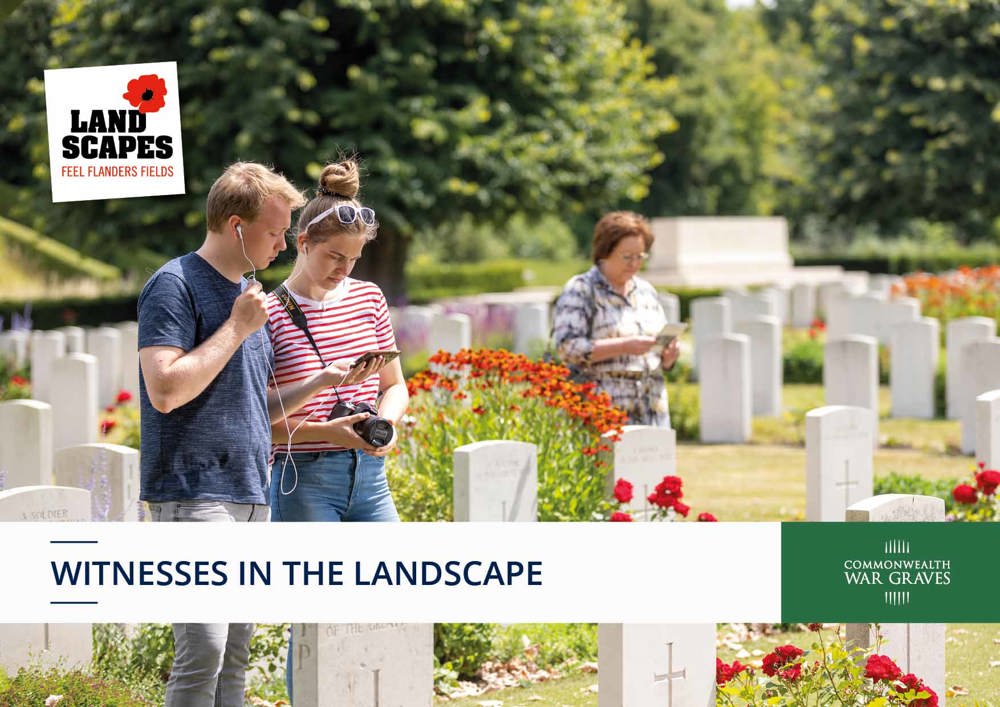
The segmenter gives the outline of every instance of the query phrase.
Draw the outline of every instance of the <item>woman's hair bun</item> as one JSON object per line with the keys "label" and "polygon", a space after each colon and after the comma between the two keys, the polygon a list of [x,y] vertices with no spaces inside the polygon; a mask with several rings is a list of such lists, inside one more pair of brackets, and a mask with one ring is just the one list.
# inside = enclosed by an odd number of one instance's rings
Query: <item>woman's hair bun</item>
{"label": "woman's hair bun", "polygon": [[350,158],[326,165],[321,174],[319,181],[319,194],[334,195],[353,200],[359,192],[360,184],[360,178],[358,164],[354,159]]}

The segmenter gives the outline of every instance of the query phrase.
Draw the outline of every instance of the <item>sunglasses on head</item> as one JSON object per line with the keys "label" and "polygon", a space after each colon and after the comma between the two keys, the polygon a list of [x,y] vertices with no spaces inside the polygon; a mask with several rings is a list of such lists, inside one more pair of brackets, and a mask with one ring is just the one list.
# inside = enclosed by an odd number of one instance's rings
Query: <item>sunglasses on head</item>
{"label": "sunglasses on head", "polygon": [[322,221],[331,214],[336,213],[337,217],[341,224],[346,225],[350,225],[359,219],[366,225],[371,226],[375,224],[375,213],[373,209],[366,207],[356,207],[350,204],[343,204],[333,206],[322,212],[309,222],[305,230]]}

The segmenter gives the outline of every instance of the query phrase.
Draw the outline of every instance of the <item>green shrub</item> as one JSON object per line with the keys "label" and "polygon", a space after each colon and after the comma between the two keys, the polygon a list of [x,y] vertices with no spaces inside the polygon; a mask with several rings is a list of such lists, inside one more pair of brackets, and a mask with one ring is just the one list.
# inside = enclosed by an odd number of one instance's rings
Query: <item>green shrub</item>
{"label": "green shrub", "polygon": [[916,475],[909,475],[892,472],[888,475],[874,477],[873,490],[874,495],[887,494],[908,494],[932,496],[942,498],[945,502],[946,512],[950,513],[955,505],[951,492],[957,484],[962,483],[960,479],[945,479],[929,480]]}
{"label": "green shrub", "polygon": [[824,344],[822,340],[818,338],[803,338],[789,342],[783,354],[783,369],[784,383],[822,384],[823,378]]}
{"label": "green shrub", "polygon": [[118,268],[86,256],[71,247],[51,238],[44,236],[25,226],[0,216],[0,240],[12,245],[27,258],[46,270],[71,278],[88,278],[108,282],[118,282],[122,277],[122,273]]}
{"label": "green shrub", "polygon": [[547,670],[567,665],[596,660],[597,656],[597,624],[577,623],[561,624],[515,624],[498,627],[493,647],[498,660],[505,661],[529,656],[538,668]]}
{"label": "green shrub", "polygon": [[51,695],[62,695],[59,707],[147,707],[163,703],[136,695],[130,687],[116,680],[97,677],[79,669],[72,670],[32,667],[21,668],[13,678],[8,678],[0,671],[0,707],[40,707]]}
{"label": "green shrub", "polygon": [[434,647],[435,657],[442,669],[453,672],[460,678],[473,678],[482,663],[494,657],[493,643],[497,628],[494,624],[476,623],[436,623],[434,627]]}
{"label": "green shrub", "polygon": [[677,440],[698,441],[700,434],[700,413],[699,390],[697,385],[680,383],[668,385],[668,396],[671,427],[675,430]]}
{"label": "green shrub", "polygon": [[524,277],[525,263],[517,260],[501,260],[477,263],[445,264],[425,259],[416,259],[406,269],[408,298],[412,302],[426,302],[447,297],[488,292],[512,291],[516,288],[524,285]]}
{"label": "green shrub", "polygon": [[138,293],[132,293],[91,298],[79,297],[72,297],[53,300],[0,300],[0,320],[9,322],[13,313],[24,315],[26,306],[30,306],[30,315],[34,329],[51,329],[67,325],[92,326],[123,321],[135,321],[137,317],[137,307]]}

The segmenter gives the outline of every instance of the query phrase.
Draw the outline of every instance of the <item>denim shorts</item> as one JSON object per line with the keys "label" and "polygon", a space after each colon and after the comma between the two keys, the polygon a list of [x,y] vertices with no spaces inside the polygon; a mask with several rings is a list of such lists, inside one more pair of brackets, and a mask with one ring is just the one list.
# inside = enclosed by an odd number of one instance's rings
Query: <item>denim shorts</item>
{"label": "denim shorts", "polygon": [[394,522],[400,520],[386,480],[384,458],[368,455],[358,449],[327,452],[276,454],[271,473],[270,494],[271,520],[277,522],[314,521],[337,522]]}

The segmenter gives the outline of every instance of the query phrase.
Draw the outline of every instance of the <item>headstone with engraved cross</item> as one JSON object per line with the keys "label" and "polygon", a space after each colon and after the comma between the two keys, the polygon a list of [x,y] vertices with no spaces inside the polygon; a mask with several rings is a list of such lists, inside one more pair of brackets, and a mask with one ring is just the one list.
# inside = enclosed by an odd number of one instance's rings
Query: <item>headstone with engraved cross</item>
{"label": "headstone with engraved cross", "polygon": [[598,624],[599,691],[598,707],[711,707],[715,705],[715,673],[716,641],[714,624]]}
{"label": "headstone with engraved cross", "polygon": [[536,445],[528,443],[506,440],[492,440],[472,443],[456,448],[453,454],[454,481],[453,502],[455,521],[475,521],[532,522],[537,520],[537,496],[538,482]]}
{"label": "headstone with engraved cross", "polygon": [[872,495],[873,454],[872,443],[873,414],[867,409],[848,406],[826,406],[808,412],[806,416],[806,448],[807,460],[806,483],[806,520],[814,522],[843,520],[845,508],[855,502]]}
{"label": "headstone with engraved cross", "polygon": [[[846,624],[847,640],[866,649],[876,642],[876,628],[883,639],[881,653],[893,659],[903,672],[915,674],[937,693],[941,705],[944,705],[945,687],[945,624],[883,624],[876,625],[864,624]],[[945,522],[945,507],[943,499],[928,496],[895,494],[885,494],[864,499],[848,507],[845,517],[848,522]]]}
{"label": "headstone with engraved cross", "polygon": [[384,623],[380,624],[294,624],[291,663],[294,705],[310,706],[341,705],[355,707],[430,707],[433,695],[433,624]]}

